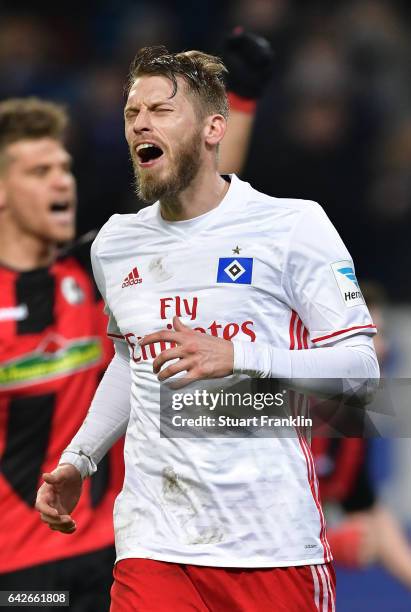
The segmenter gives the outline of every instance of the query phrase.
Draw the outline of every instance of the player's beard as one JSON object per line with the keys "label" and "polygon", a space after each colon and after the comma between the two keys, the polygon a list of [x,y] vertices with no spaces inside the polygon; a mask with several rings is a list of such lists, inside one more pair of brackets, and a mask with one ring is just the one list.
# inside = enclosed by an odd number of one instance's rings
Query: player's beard
{"label": "player's beard", "polygon": [[201,164],[200,158],[201,148],[201,135],[200,131],[196,131],[188,142],[185,142],[176,153],[173,166],[167,176],[163,178],[156,176],[156,171],[151,172],[150,169],[142,170],[133,159],[133,164],[137,196],[145,202],[150,203],[160,200],[172,201],[191,184],[198,172]]}

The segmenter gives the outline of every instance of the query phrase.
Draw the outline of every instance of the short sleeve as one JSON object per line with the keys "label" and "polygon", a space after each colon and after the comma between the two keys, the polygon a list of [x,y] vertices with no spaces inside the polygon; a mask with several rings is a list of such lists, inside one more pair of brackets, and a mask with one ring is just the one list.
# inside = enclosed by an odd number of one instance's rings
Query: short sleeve
{"label": "short sleeve", "polygon": [[289,300],[290,308],[296,311],[309,331],[310,339],[314,346],[326,345],[358,333],[374,334],[376,329],[362,295],[355,273],[353,261],[338,233],[321,207],[315,203],[307,203],[307,210],[302,213],[290,235],[290,240],[283,273],[283,285]]}

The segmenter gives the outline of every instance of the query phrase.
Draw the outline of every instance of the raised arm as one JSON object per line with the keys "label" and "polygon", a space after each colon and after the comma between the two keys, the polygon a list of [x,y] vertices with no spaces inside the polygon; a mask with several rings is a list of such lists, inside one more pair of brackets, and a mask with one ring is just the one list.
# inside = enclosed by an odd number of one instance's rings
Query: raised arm
{"label": "raised arm", "polygon": [[253,127],[257,103],[270,77],[273,63],[273,54],[269,42],[261,37],[238,28],[228,36],[225,42],[222,55],[228,70],[227,86],[230,109],[227,130],[220,147],[219,170],[221,174],[236,173],[241,173],[246,160]]}

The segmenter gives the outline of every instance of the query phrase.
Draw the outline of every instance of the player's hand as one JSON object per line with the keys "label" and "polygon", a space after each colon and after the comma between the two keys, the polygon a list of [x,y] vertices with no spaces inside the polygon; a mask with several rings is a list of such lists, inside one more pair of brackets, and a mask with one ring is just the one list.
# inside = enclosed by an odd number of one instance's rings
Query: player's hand
{"label": "player's hand", "polygon": [[[181,383],[174,383],[180,387],[197,380],[223,377],[233,373],[234,351],[232,342],[193,330],[182,323],[176,315],[173,319],[174,330],[163,330],[147,335],[138,343],[143,346],[158,342],[165,341],[176,343],[175,347],[162,351],[153,362],[153,372],[158,375],[159,381],[164,381],[182,372],[188,372]],[[180,360],[160,370],[166,362],[176,359]]]}
{"label": "player's hand", "polygon": [[40,513],[41,520],[45,523],[53,530],[68,534],[73,533],[76,529],[76,524],[70,515],[77,504],[81,494],[82,486],[82,479],[79,470],[74,466],[70,464],[62,464],[50,473],[43,474],[44,482],[38,490],[35,507]]}
{"label": "player's hand", "polygon": [[243,27],[236,27],[226,38],[224,42],[221,55],[224,62],[228,70],[227,83],[227,89],[244,98],[253,99],[259,98],[268,82],[272,74],[274,63],[274,54],[269,41],[262,37],[251,32],[244,31]]}

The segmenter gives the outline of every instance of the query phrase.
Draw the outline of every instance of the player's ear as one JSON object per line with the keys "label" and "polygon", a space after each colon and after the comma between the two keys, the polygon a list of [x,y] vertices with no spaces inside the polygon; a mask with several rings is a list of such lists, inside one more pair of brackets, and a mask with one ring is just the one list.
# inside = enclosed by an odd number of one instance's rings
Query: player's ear
{"label": "player's ear", "polygon": [[207,145],[211,146],[215,146],[219,144],[224,136],[226,130],[227,124],[226,120],[223,115],[219,114],[215,114],[207,117],[205,123],[204,130],[205,140]]}

